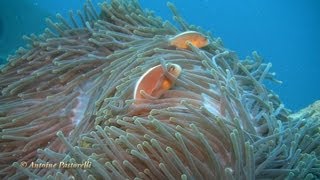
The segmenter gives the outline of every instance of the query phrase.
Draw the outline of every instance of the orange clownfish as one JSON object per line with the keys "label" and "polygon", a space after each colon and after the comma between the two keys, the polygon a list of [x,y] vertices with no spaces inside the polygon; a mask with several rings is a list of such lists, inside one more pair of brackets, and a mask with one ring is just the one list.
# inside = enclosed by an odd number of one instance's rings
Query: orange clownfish
{"label": "orange clownfish", "polygon": [[176,78],[180,75],[181,71],[181,67],[179,65],[175,64],[167,63],[165,69],[166,67],[167,71],[173,78],[170,78],[166,76],[162,66],[161,65],[157,65],[157,66],[151,68],[142,75],[137,82],[135,86],[134,93],[134,98],[135,100],[140,99],[146,99],[144,98],[146,97],[141,94],[144,93],[151,96],[152,97],[159,98],[162,94],[168,90],[174,85]]}
{"label": "orange clownfish", "polygon": [[185,31],[169,39],[169,42],[171,46],[174,46],[181,49],[188,49],[189,47],[187,43],[188,42],[189,42],[194,46],[198,48],[201,48],[208,45],[209,43],[209,39],[208,41],[207,37],[200,33],[195,31]]}

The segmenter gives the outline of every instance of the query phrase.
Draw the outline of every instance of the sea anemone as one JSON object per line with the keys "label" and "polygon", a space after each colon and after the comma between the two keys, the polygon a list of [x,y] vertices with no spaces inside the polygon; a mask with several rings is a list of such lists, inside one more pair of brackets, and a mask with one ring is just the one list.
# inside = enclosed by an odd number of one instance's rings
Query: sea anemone
{"label": "sea anemone", "polygon": [[[235,53],[223,47],[221,40],[197,27],[187,24],[177,12],[172,3],[167,3],[179,28],[169,22],[157,17],[150,11],[142,9],[136,0],[114,0],[100,4],[101,12],[97,13],[89,0],[85,5],[83,13],[77,12],[78,18],[70,11],[70,23],[58,14],[59,24],[47,19],[49,28],[40,36],[23,37],[29,42],[27,49],[20,48],[5,66],[1,68],[0,79],[0,129],[0,178],[33,178],[116,179],[266,179],[307,179],[320,178],[320,142],[319,121],[308,114],[303,117],[291,118],[278,96],[263,85],[263,81],[268,80],[278,83],[274,73],[269,72],[272,64],[263,62],[262,58],[254,51],[253,56],[241,61]],[[139,100],[133,98],[136,81],[149,69],[160,64],[165,71],[166,63],[173,63],[181,66],[181,72],[173,86],[158,97],[142,94],[144,98]],[[169,39],[184,31],[202,32],[209,40],[209,45],[199,49],[188,42],[188,49],[181,49],[170,45]],[[77,164],[90,161],[90,167],[86,168],[64,167],[34,168],[32,164],[60,164],[61,162]]]}

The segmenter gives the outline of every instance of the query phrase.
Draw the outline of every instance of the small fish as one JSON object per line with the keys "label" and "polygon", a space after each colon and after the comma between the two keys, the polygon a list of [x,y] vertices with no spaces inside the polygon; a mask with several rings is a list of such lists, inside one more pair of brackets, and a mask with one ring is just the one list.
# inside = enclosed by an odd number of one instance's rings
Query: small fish
{"label": "small fish", "polygon": [[207,37],[200,33],[195,31],[186,31],[184,32],[179,34],[169,39],[170,45],[174,46],[178,48],[184,49],[188,49],[189,47],[187,43],[188,42],[189,42],[194,46],[198,48],[201,48],[208,45],[209,43],[209,39],[208,41]]}
{"label": "small fish", "polygon": [[168,63],[167,65],[166,63],[167,72],[171,74],[174,78],[170,78],[165,75],[165,72],[160,64],[156,66],[151,68],[140,77],[136,84],[134,91],[134,99],[144,99],[144,96],[140,93],[144,93],[151,96],[152,97],[159,98],[162,94],[168,90],[174,85],[176,78],[180,75],[181,71],[181,67],[179,65],[175,64]]}

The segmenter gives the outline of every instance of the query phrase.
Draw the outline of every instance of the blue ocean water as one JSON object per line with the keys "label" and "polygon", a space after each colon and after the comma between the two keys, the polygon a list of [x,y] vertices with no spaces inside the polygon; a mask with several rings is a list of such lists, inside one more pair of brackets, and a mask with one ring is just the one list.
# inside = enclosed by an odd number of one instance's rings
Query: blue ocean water
{"label": "blue ocean water", "polygon": [[[279,95],[286,107],[295,111],[308,105],[316,100],[320,99],[320,80],[319,76],[320,56],[320,1],[316,0],[284,0],[280,1],[272,0],[262,0],[258,1],[252,0],[239,1],[235,0],[192,0],[184,1],[174,0],[173,2],[176,6],[181,14],[190,24],[194,24],[211,31],[215,37],[221,37],[226,47],[237,52],[242,59],[255,50],[263,57],[266,62],[270,62],[274,65],[271,70],[277,73],[277,78],[284,83],[281,85],[267,85]],[[8,53],[13,53],[15,49],[24,44],[20,37],[24,34],[29,34],[33,32],[37,34],[41,33],[45,26],[44,17],[51,16],[58,12],[66,17],[70,9],[81,9],[85,0],[22,0],[18,1],[2,0],[0,3],[0,61],[6,57]],[[142,6],[155,11],[155,14],[172,21],[172,17],[170,12],[166,6],[166,1],[139,0]],[[95,3],[101,2],[98,0],[91,0]]]}

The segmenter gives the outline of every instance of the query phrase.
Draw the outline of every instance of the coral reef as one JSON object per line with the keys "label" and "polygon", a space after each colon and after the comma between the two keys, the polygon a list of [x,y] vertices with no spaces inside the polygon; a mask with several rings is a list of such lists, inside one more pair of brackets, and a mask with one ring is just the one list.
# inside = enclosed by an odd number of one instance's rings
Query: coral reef
{"label": "coral reef", "polygon": [[311,119],[309,118],[316,119],[320,119],[320,100],[317,101],[305,108],[293,114],[290,114],[289,118],[290,117],[292,119],[304,119],[308,118]]}
{"label": "coral reef", "polygon": [[[47,19],[49,27],[41,36],[24,37],[29,43],[28,49],[20,48],[5,66],[1,68],[0,79],[0,158],[0,177],[16,179],[28,177],[34,179],[44,177],[48,178],[103,179],[189,179],[313,179],[320,178],[320,145],[319,120],[308,114],[303,117],[291,117],[276,94],[265,87],[263,81],[268,80],[278,83],[274,73],[269,72],[272,64],[263,62],[256,52],[245,60],[239,60],[235,53],[223,47],[221,40],[195,26],[189,25],[181,17],[172,4],[168,4],[174,15],[174,19],[180,27],[176,27],[169,22],[157,17],[150,11],[142,9],[136,0],[113,0],[101,4],[101,13],[97,13],[90,2],[85,4],[83,13],[77,12],[78,18],[70,11],[70,23],[58,14],[59,24]],[[178,64],[182,70],[173,87],[167,91],[159,98],[147,97],[134,106],[133,92],[136,81],[149,69],[160,64],[164,68],[166,63]],[[210,39],[208,46],[200,49],[189,43],[189,49],[180,49],[170,46],[169,39],[182,32],[190,30],[200,32]],[[32,168],[31,163],[80,163],[86,161],[91,162],[92,168]]]}

